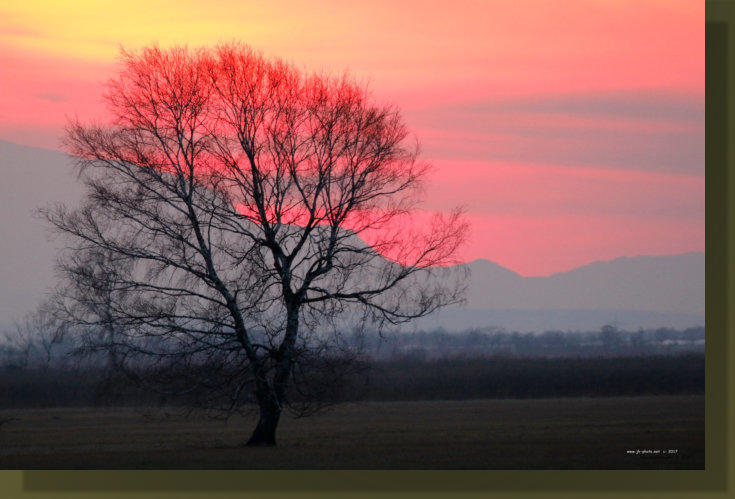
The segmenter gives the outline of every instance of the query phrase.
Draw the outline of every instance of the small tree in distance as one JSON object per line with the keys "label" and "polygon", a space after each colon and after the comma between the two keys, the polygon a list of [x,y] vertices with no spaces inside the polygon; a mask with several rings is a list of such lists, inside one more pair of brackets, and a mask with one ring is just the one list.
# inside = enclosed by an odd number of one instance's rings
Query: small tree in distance
{"label": "small tree in distance", "polygon": [[[349,78],[307,74],[282,61],[266,58],[243,45],[231,44],[212,49],[156,48],[122,54],[122,71],[109,84],[105,97],[114,120],[105,126],[69,123],[65,141],[67,151],[76,158],[88,192],[83,205],[75,209],[57,207],[44,211],[51,224],[69,239],[68,250],[59,262],[68,284],[60,288],[60,305],[70,319],[86,325],[101,325],[116,334],[96,346],[114,348],[115,361],[122,365],[134,361],[154,372],[171,372],[168,383],[183,390],[182,379],[219,391],[231,409],[256,401],[260,416],[248,445],[275,445],[275,432],[283,408],[302,404],[309,397],[297,396],[312,366],[321,366],[328,373],[340,367],[339,332],[349,318],[378,325],[401,323],[462,300],[465,279],[448,268],[468,229],[459,212],[411,225],[423,177],[428,173],[397,109],[371,103],[367,90]],[[90,299],[102,288],[105,301],[90,308]],[[321,373],[320,382],[338,375]]]}

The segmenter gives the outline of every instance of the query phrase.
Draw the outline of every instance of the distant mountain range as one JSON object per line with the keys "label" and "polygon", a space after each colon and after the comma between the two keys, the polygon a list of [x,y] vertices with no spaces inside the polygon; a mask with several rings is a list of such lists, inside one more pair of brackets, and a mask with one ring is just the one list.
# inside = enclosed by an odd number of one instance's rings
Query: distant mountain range
{"label": "distant mountain range", "polygon": [[607,262],[596,262],[565,272],[545,277],[523,277],[488,260],[477,260],[467,264],[471,273],[466,308],[444,310],[431,317],[420,320],[417,325],[424,328],[433,326],[449,329],[476,327],[496,327],[524,331],[535,331],[551,329],[596,329],[608,323],[626,329],[665,327],[683,328],[704,325],[705,291],[705,262],[703,253],[685,253],[680,255],[624,257]]}
{"label": "distant mountain range", "polygon": [[469,264],[473,277],[468,299],[468,308],[479,309],[488,308],[488,304],[497,309],[520,309],[555,312],[549,314],[548,322],[557,324],[558,328],[580,327],[615,323],[625,328],[669,326],[674,327],[686,327],[704,324],[705,302],[705,259],[703,253],[685,253],[680,255],[623,257],[607,262],[596,262],[565,272],[545,277],[521,277],[503,268],[497,269],[493,262],[477,261]]}
{"label": "distant mountain range", "polygon": [[[704,324],[704,253],[687,253],[678,255],[623,257],[607,262],[598,262],[546,277],[524,277],[488,260],[478,260],[465,264],[471,273],[466,307],[445,310],[416,322],[415,327],[457,330],[472,327],[500,327],[511,330],[588,329],[614,323],[625,329],[666,326],[680,328]],[[0,140],[0,198],[2,202],[0,227],[0,323],[6,323],[33,309],[42,297],[43,290],[53,284],[54,243],[49,240],[45,223],[32,214],[41,206],[57,202],[74,203],[81,198],[82,188],[73,175],[68,158],[62,152],[26,147]]]}
{"label": "distant mountain range", "polygon": [[473,276],[468,298],[468,308],[485,308],[489,302],[498,308],[558,309],[599,309],[604,308],[676,312],[704,315],[705,263],[703,253],[686,253],[669,256],[652,256],[622,257],[608,262],[596,262],[565,272],[545,277],[522,277],[515,273],[486,260],[478,260],[468,264]]}

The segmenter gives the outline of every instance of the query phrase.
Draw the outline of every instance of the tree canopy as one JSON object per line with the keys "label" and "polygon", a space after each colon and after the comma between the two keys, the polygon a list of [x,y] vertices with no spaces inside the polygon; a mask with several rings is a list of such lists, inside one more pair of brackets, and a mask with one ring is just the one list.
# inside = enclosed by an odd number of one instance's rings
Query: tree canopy
{"label": "tree canopy", "polygon": [[[123,53],[119,75],[108,83],[105,99],[112,117],[108,124],[69,123],[65,140],[67,151],[75,157],[88,192],[82,207],[57,207],[46,212],[48,220],[69,239],[68,249],[59,261],[66,280],[59,290],[59,308],[69,320],[88,327],[102,326],[106,334],[87,336],[89,347],[114,351],[115,363],[147,362],[152,372],[177,374],[163,377],[171,390],[187,390],[189,384],[205,385],[213,396],[207,403],[236,408],[256,401],[261,418],[249,444],[275,445],[275,428],[284,405],[303,409],[343,367],[351,352],[339,352],[339,331],[351,323],[398,324],[461,301],[465,279],[450,267],[468,230],[460,212],[417,219],[422,182],[429,171],[397,108],[375,103],[366,88],[348,76],[310,74],[280,60],[267,58],[244,45],[230,44],[211,49],[157,48]],[[315,371],[317,383],[306,380]]]}

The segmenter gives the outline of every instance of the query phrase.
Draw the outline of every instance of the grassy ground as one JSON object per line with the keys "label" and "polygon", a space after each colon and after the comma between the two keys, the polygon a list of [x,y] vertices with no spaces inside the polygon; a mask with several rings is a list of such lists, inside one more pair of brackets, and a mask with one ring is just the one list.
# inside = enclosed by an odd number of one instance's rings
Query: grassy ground
{"label": "grassy ground", "polygon": [[[152,421],[142,416],[143,410],[124,408],[1,410],[0,420],[17,417],[0,427],[0,468],[444,468],[595,469],[704,468],[704,397],[700,395],[675,396],[404,402],[374,402],[339,405],[328,412],[305,419],[284,418],[278,432],[278,448],[242,448],[255,420],[237,417],[226,422],[197,418]],[[659,454],[625,451],[663,451]]]}

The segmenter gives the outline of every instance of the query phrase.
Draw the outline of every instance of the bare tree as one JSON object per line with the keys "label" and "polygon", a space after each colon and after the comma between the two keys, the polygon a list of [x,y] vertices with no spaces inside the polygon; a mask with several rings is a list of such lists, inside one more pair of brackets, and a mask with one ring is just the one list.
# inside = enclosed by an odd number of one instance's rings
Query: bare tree
{"label": "bare tree", "polygon": [[65,278],[61,286],[58,286],[47,303],[46,308],[59,329],[66,335],[72,335],[77,342],[72,352],[79,357],[91,357],[102,354],[106,356],[109,374],[121,366],[118,356],[118,341],[121,337],[120,328],[125,326],[115,307],[127,298],[126,288],[119,288],[120,283],[129,281],[131,277],[128,272],[132,263],[129,258],[119,258],[115,253],[93,245],[86,245],[66,253],[58,262],[57,267]]}
{"label": "bare tree", "polygon": [[49,368],[54,360],[58,360],[59,354],[58,350],[62,342],[64,330],[63,326],[56,321],[50,301],[45,301],[33,311],[26,314],[22,321],[16,323],[14,328],[4,332],[2,339],[6,352],[4,362],[20,368],[35,367]]}
{"label": "bare tree", "polygon": [[[114,355],[119,359],[146,358],[151,372],[169,372],[173,391],[182,372],[193,376],[204,388],[227,395],[231,409],[257,400],[260,418],[247,445],[275,445],[275,431],[284,406],[303,412],[308,397],[298,390],[310,367],[319,366],[320,380],[334,379],[347,356],[334,352],[346,323],[399,324],[462,300],[464,279],[449,268],[467,229],[459,212],[412,223],[428,166],[418,159],[418,150],[396,108],[373,104],[365,88],[349,78],[307,74],[282,61],[266,58],[243,45],[231,44],[208,50],[146,48],[138,53],[122,53],[122,72],[110,82],[105,96],[114,120],[107,126],[70,124],[66,137],[67,150],[77,159],[88,192],[84,205],[75,210],[59,207],[45,211],[48,219],[70,242],[60,267],[72,284],[64,298],[73,302],[100,295],[102,301],[78,315],[84,322],[115,326]],[[312,385],[311,395],[319,394],[318,385]]]}

